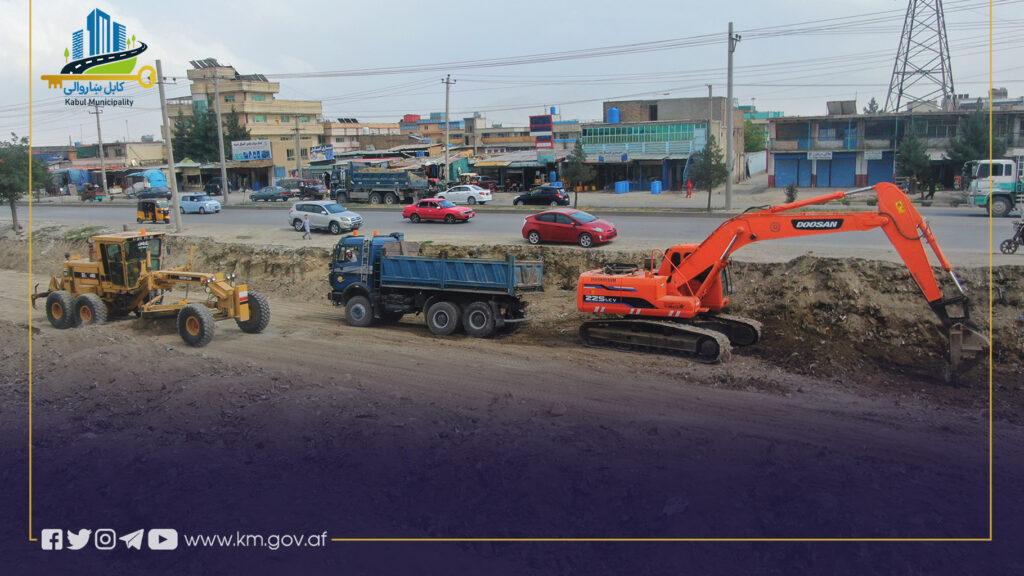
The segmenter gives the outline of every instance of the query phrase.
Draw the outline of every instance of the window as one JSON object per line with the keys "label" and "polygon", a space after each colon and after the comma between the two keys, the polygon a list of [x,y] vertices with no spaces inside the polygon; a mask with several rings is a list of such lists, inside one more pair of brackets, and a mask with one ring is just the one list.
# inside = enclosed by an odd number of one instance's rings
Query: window
{"label": "window", "polygon": [[657,104],[653,104],[648,106],[648,120],[653,121],[658,121],[658,108]]}
{"label": "window", "polygon": [[537,216],[536,219],[541,222],[545,222],[550,223],[555,221],[555,213],[544,213]]}
{"label": "window", "polygon": [[307,148],[302,148],[301,151],[301,157],[303,158],[307,158],[309,149]]}
{"label": "window", "polygon": [[290,115],[281,115],[280,118],[280,122],[283,123],[290,123],[291,119]]}
{"label": "window", "polygon": [[286,153],[287,155],[287,159],[290,160],[294,160],[295,156],[295,150],[293,149],[287,149]]}
{"label": "window", "polygon": [[310,117],[307,115],[303,115],[299,117],[301,123],[307,123],[310,121]]}
{"label": "window", "polygon": [[224,96],[224,101],[227,102],[235,102],[235,95],[231,94],[228,94]]}
{"label": "window", "polygon": [[250,96],[250,100],[253,101],[261,102],[266,101],[266,94],[263,94],[257,93],[255,94],[251,94]]}
{"label": "window", "polygon": [[559,213],[554,214],[555,219],[555,223],[569,225],[573,224],[573,221],[566,215]]}
{"label": "window", "polygon": [[266,121],[266,116],[262,114],[256,114],[252,116],[252,121],[255,123],[265,123]]}

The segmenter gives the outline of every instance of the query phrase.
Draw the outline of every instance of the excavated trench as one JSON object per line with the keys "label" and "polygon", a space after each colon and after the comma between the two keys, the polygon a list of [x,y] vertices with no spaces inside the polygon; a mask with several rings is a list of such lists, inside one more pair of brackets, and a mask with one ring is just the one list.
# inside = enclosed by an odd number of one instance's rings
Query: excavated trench
{"label": "excavated trench", "polygon": [[[904,267],[888,262],[803,256],[784,263],[765,264],[734,261],[730,266],[733,282],[732,311],[764,322],[763,342],[740,353],[757,355],[793,373],[855,380],[861,374],[895,374],[935,380],[940,376],[947,344],[939,323]],[[651,254],[632,251],[585,251],[572,248],[497,245],[474,247],[435,244],[421,243],[422,255],[453,257],[543,259],[547,293],[531,297],[530,315],[536,320],[513,338],[522,342],[575,341],[575,331],[582,316],[575,309],[573,292],[579,273],[616,261],[649,265]],[[197,270],[232,272],[266,294],[282,298],[318,301],[326,297],[328,249],[221,243],[205,238],[169,237],[170,265],[184,263],[191,249]],[[1024,377],[1024,266],[1000,266],[993,270],[992,310],[993,356],[996,378],[1017,389]],[[34,272],[41,275],[58,271],[65,252],[86,253],[86,238],[98,230],[55,227],[37,230],[34,237]],[[958,269],[958,273],[973,307],[972,316],[981,331],[988,329],[988,268]],[[26,271],[27,243],[10,235],[0,238],[0,268]],[[940,276],[948,295],[954,289],[943,272]],[[984,361],[971,380],[983,382]]]}

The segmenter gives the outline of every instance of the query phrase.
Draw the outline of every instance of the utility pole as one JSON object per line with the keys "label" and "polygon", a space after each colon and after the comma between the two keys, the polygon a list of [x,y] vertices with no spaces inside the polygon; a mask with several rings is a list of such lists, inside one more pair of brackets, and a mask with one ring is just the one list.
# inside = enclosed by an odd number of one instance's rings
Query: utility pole
{"label": "utility pole", "polygon": [[165,82],[162,73],[161,61],[157,59],[155,64],[163,124],[163,138],[168,170],[168,177],[172,198],[172,212],[175,223],[175,230],[180,233],[182,229],[182,217],[176,179],[173,146],[171,139],[172,132],[166,103]]}
{"label": "utility pole", "polygon": [[223,127],[221,113],[221,100],[219,88],[219,77],[214,75],[215,99],[215,109],[220,162],[221,185],[224,202],[227,205],[230,189],[228,183],[226,168],[223,135]]}
{"label": "utility pole", "polygon": [[740,35],[733,34],[733,23],[729,21],[728,30],[728,62],[726,116],[726,144],[727,172],[725,210],[732,210],[732,188],[735,164],[733,145],[734,116],[733,111],[733,55],[736,45],[740,40]]}
{"label": "utility pole", "polygon": [[713,84],[706,84],[708,91],[707,112],[708,128],[708,132],[710,136],[710,124],[713,119],[713,105],[712,92]]}
{"label": "utility pole", "polygon": [[301,178],[301,149],[299,121],[299,117],[296,115],[295,119],[294,140],[295,151],[296,169],[296,178]]}
{"label": "utility pole", "polygon": [[450,139],[450,122],[449,115],[450,93],[450,88],[456,81],[451,79],[450,74],[446,74],[446,78],[441,81],[446,85],[445,92],[445,138],[444,161],[444,182],[446,186],[450,179],[450,161],[449,157]]}
{"label": "utility pole", "polygon": [[98,144],[98,154],[100,161],[103,194],[109,198],[107,179],[105,164],[105,157],[103,147],[103,142],[101,130],[100,115],[102,111],[97,103],[94,107],[94,111],[89,113],[96,116],[96,120]]}

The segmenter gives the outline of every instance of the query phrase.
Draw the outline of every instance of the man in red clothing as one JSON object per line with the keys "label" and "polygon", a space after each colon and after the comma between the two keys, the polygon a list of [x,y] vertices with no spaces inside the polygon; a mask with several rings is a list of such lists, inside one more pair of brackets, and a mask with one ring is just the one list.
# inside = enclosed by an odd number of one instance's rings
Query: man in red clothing
{"label": "man in red clothing", "polygon": [[687,177],[686,186],[686,198],[690,198],[692,197],[693,189],[693,183],[691,179]]}

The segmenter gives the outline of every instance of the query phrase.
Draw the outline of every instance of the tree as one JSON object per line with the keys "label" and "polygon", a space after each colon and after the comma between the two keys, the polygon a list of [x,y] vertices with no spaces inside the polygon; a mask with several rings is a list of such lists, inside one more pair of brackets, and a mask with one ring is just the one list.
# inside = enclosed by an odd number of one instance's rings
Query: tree
{"label": "tree", "polygon": [[[247,140],[251,138],[250,130],[241,125],[239,115],[235,110],[233,106],[231,111],[224,116],[224,135],[225,147],[229,148],[231,142],[241,140]],[[229,152],[226,149],[226,154]]]}
{"label": "tree", "polygon": [[897,170],[900,175],[911,178],[911,182],[923,182],[931,178],[931,163],[924,144],[917,136],[909,131],[900,144],[897,159]]}
{"label": "tree", "polygon": [[879,112],[879,106],[877,101],[873,96],[869,101],[867,106],[863,108],[863,114],[875,114]]}
{"label": "tree", "polygon": [[744,124],[744,152],[757,152],[765,150],[766,146],[766,142],[764,126],[756,124],[747,119]]}
{"label": "tree", "polygon": [[[988,117],[979,99],[977,110],[960,119],[958,123],[956,136],[950,142],[946,154],[947,159],[951,160],[959,168],[965,163],[972,160],[985,159],[989,157],[989,136]],[[992,145],[992,158],[1000,158],[1006,154],[1006,144],[1004,140],[993,138]]]}
{"label": "tree", "polygon": [[[16,205],[17,200],[29,190],[29,166],[30,152],[27,138],[23,137],[19,138],[12,132],[10,140],[0,141],[0,199],[7,202],[11,211],[13,227],[14,231],[20,231],[21,227],[18,221]],[[32,162],[32,187],[47,187],[51,180],[50,174],[43,162]]]}
{"label": "tree", "polygon": [[[180,112],[174,122],[173,133],[174,148],[179,159],[187,157],[199,162],[208,162],[219,161],[219,146],[217,136],[216,115],[213,111],[197,112],[187,117]],[[226,155],[230,155],[230,143],[235,140],[246,140],[250,138],[250,132],[242,126],[237,112],[233,108],[230,113],[223,115],[225,151]]]}
{"label": "tree", "polygon": [[724,184],[728,175],[727,168],[723,159],[723,153],[714,136],[710,135],[704,149],[691,157],[689,172],[689,177],[697,189],[706,189],[708,193],[708,211],[711,212],[711,192],[714,187]]}
{"label": "tree", "polygon": [[[594,167],[585,163],[586,156],[581,139],[577,138],[573,150],[569,156],[562,172],[564,179],[568,181],[573,188],[580,184],[586,184],[592,181],[596,175],[596,171]],[[577,206],[578,192],[574,196],[574,206]]]}

